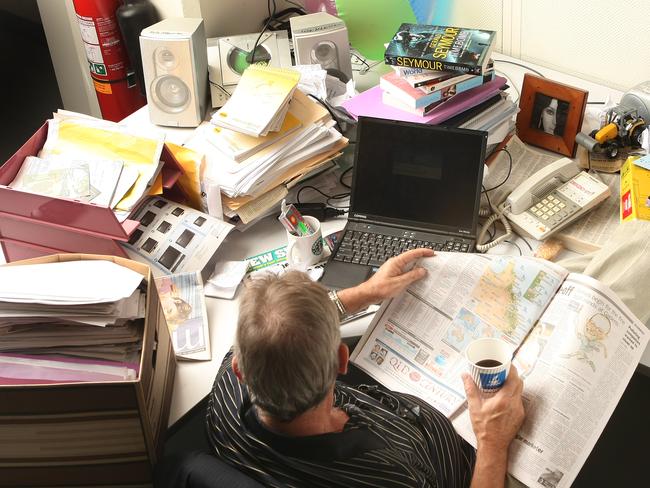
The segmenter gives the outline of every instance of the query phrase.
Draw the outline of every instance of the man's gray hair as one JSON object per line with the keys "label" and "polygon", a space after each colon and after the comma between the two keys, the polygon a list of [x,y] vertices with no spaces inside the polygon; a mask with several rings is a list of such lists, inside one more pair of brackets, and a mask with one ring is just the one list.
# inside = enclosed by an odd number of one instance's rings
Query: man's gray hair
{"label": "man's gray hair", "polygon": [[280,276],[270,274],[249,281],[240,303],[238,325],[235,342],[235,351],[240,369],[254,404],[266,412],[284,421],[291,420],[321,402],[335,381],[338,370],[338,349],[340,342],[340,334],[338,314],[335,306],[329,298],[326,290],[303,273],[292,271]]}

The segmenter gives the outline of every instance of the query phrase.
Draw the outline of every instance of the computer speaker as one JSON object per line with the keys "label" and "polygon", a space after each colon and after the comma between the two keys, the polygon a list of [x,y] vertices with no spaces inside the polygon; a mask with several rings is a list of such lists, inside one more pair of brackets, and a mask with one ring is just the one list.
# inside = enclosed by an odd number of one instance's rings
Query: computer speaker
{"label": "computer speaker", "polygon": [[206,110],[208,89],[207,48],[203,20],[199,18],[168,18],[142,30],[140,40],[142,60],[147,100],[151,122],[160,125],[182,127],[197,127],[202,121]]}
{"label": "computer speaker", "polygon": [[290,21],[295,59],[295,64],[320,64],[330,75],[335,76],[345,82],[352,78],[352,73],[347,28],[342,20],[325,12],[319,12],[307,15],[290,17]]}

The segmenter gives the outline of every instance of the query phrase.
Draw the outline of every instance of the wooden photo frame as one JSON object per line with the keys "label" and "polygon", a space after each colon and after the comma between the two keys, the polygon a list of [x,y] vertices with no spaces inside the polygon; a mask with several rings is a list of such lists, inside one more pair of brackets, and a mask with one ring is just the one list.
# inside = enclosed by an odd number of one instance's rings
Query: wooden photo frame
{"label": "wooden photo frame", "polygon": [[581,128],[588,96],[588,91],[580,89],[544,78],[525,74],[519,104],[520,109],[516,122],[518,136],[522,141],[572,158],[576,154],[577,145],[574,138]]}

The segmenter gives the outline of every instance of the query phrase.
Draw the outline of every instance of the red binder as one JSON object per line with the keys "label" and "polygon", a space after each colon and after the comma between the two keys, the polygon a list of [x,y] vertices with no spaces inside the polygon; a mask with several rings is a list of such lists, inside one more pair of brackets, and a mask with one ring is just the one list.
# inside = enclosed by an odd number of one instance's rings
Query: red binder
{"label": "red binder", "polygon": [[[138,221],[128,220],[120,223],[110,208],[90,203],[69,199],[50,197],[12,189],[6,186],[12,182],[26,157],[35,156],[45,143],[48,123],[46,122],[4,165],[0,166],[0,246],[8,262],[62,252],[87,253],[128,257],[118,243],[126,241],[138,225]],[[182,168],[165,145],[160,159],[164,161],[162,172],[164,189],[172,189],[182,172]]]}

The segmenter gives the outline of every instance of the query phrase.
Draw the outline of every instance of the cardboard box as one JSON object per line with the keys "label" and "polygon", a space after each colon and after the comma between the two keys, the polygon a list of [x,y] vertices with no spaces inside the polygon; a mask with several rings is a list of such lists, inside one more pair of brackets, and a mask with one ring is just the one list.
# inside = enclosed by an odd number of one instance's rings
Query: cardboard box
{"label": "cardboard box", "polygon": [[640,220],[650,220],[650,171],[641,166],[642,162],[639,156],[629,156],[621,169],[620,196],[621,200],[620,209],[620,215],[621,221]]}
{"label": "cardboard box", "polygon": [[[110,208],[69,199],[50,197],[12,189],[7,186],[12,182],[27,156],[36,156],[43,146],[47,137],[48,121],[0,168],[0,245],[8,262],[61,252],[79,252],[127,257],[125,251],[118,245],[118,241],[126,241],[139,224],[135,221],[129,220],[120,223]],[[182,172],[182,168],[168,148],[164,146],[161,158],[165,163],[162,170],[163,188],[172,189]]]}
{"label": "cardboard box", "polygon": [[149,268],[142,264],[118,257],[76,254],[60,254],[9,264],[41,263],[87,259],[109,260],[141,273],[148,283],[148,290],[139,378],[135,380],[114,382],[0,386],[0,487],[33,487],[152,486],[152,467],[161,454],[168,420],[175,369],[175,359],[168,330]]}

